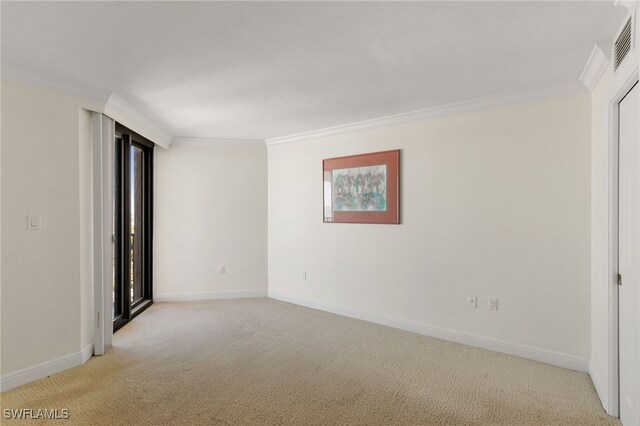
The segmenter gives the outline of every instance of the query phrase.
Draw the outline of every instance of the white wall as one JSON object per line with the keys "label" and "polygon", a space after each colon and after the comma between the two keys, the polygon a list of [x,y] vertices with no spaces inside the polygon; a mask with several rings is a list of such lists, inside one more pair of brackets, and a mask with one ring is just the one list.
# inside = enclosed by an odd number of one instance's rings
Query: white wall
{"label": "white wall", "polygon": [[[266,147],[262,144],[238,142],[234,145],[221,143],[212,146],[200,145],[173,145],[170,150],[156,149],[155,163],[154,260],[154,299],[159,301],[266,295],[267,281],[267,172]],[[217,274],[220,265],[225,265],[225,274]]]}
{"label": "white wall", "polygon": [[612,64],[611,63],[591,93],[591,210],[592,214],[591,227],[591,349],[590,372],[592,379],[605,407],[609,406],[609,344],[610,339],[609,326],[609,305],[610,301],[609,274],[609,175],[610,171],[609,144],[609,107],[613,78]]}
{"label": "white wall", "polygon": [[93,201],[92,132],[92,121],[91,112],[84,109],[79,109],[79,156],[78,160],[79,172],[79,202],[80,214],[79,218],[80,232],[80,261],[81,319],[80,323],[81,329],[81,349],[92,344],[94,335],[94,282],[93,243]]}
{"label": "white wall", "polygon": [[[586,95],[505,107],[268,147],[269,199],[269,296],[367,318],[381,318],[437,327],[567,356],[570,365],[584,370],[590,355],[590,243],[590,98]],[[322,159],[390,149],[402,149],[401,199],[402,225],[322,224]],[[487,296],[499,297],[499,312],[487,311]],[[478,310],[466,308],[465,296],[478,296]]]}
{"label": "white wall", "polygon": [[[615,96],[623,96],[631,87],[627,86],[627,80],[632,83],[638,79],[638,64],[640,60],[640,50],[636,48],[627,56],[614,75],[612,62],[607,68],[591,92],[591,131],[592,135],[591,144],[591,291],[591,355],[589,371],[596,389],[606,411],[617,417],[619,413],[617,357],[617,311],[612,311],[611,306],[617,305],[617,288],[615,284],[617,247],[612,248],[611,259],[609,249],[611,235],[616,235],[617,217],[611,217],[611,201],[616,202],[615,197],[610,198],[617,190],[617,182],[611,180],[611,173],[616,171],[612,164],[612,157],[616,161],[617,153],[611,142],[613,127],[610,119],[616,120],[616,116],[611,116],[610,105]],[[637,2],[621,2],[621,6],[628,7],[636,14]],[[635,31],[636,42],[634,46],[640,46],[640,32]],[[617,139],[613,145],[617,145]]]}
{"label": "white wall", "polygon": [[[26,84],[3,78],[1,98],[2,144],[1,175],[2,190],[1,283],[1,329],[2,333],[1,372],[4,380],[7,374],[62,357],[68,362],[78,356],[83,346],[91,340],[90,331],[84,332],[81,327],[81,318],[92,315],[84,305],[89,296],[84,292],[92,287],[89,265],[82,249],[91,229],[85,216],[89,214],[84,201],[90,194],[81,183],[81,176],[86,176],[85,157],[90,158],[90,139],[84,140],[90,133],[90,123],[82,119],[82,108],[99,109],[97,105],[47,89]],[[42,214],[42,231],[27,231],[27,214]]]}

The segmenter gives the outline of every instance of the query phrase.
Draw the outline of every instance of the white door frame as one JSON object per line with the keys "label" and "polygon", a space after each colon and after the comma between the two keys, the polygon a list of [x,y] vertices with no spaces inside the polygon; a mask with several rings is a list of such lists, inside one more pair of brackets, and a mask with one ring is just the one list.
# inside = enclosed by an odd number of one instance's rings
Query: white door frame
{"label": "white door frame", "polygon": [[626,63],[621,65],[614,77],[613,89],[609,98],[609,215],[609,225],[608,229],[609,237],[608,257],[609,313],[608,317],[609,325],[609,345],[608,349],[609,367],[609,397],[605,407],[610,415],[619,417],[619,341],[618,337],[619,323],[618,300],[619,296],[618,279],[618,253],[619,249],[618,232],[619,209],[618,204],[618,187],[619,171],[618,167],[619,141],[619,103],[639,80],[639,61],[636,55],[627,58]]}
{"label": "white door frame", "polygon": [[103,355],[111,345],[113,332],[112,313],[113,302],[112,297],[112,239],[113,231],[112,227],[113,207],[113,150],[115,129],[113,120],[99,112],[93,112],[92,118],[93,160],[93,203],[94,225],[93,235],[94,239],[94,341],[94,355]]}

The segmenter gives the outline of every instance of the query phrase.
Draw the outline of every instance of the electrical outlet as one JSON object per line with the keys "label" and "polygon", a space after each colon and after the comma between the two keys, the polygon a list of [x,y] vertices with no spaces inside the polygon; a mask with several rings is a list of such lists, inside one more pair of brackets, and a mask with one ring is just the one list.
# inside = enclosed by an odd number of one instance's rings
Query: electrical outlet
{"label": "electrical outlet", "polygon": [[498,311],[498,299],[496,298],[489,297],[488,300],[488,310]]}
{"label": "electrical outlet", "polygon": [[222,265],[218,266],[218,274],[221,275],[225,274],[225,265]]}
{"label": "electrical outlet", "polygon": [[470,308],[474,309],[477,308],[477,297],[473,296],[468,296],[467,299],[467,307]]}

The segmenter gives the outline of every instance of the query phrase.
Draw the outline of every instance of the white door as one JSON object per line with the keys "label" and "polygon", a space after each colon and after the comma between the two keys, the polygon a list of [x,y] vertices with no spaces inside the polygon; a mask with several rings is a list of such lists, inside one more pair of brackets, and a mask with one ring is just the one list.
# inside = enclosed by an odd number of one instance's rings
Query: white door
{"label": "white door", "polygon": [[637,83],[619,104],[619,270],[621,277],[621,285],[619,289],[619,372],[620,394],[620,417],[624,425],[640,425],[640,131],[639,85]]}

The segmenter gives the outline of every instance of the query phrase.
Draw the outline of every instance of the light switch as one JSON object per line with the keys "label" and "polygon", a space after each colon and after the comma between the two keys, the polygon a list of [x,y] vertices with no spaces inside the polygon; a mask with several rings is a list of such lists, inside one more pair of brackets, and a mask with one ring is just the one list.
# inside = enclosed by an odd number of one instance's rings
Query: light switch
{"label": "light switch", "polygon": [[31,230],[40,230],[41,228],[41,217],[40,213],[35,215],[28,215],[28,229]]}
{"label": "light switch", "polygon": [[488,300],[488,308],[489,310],[498,311],[498,300],[497,298],[489,297]]}

